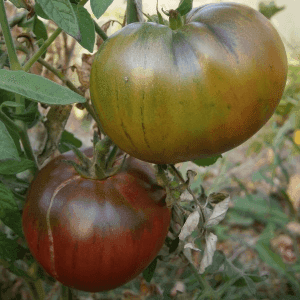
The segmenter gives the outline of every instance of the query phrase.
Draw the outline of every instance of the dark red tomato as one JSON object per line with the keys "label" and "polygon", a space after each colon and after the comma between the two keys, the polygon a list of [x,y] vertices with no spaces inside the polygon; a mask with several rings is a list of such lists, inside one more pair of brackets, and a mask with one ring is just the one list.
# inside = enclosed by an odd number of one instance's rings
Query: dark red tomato
{"label": "dark red tomato", "polygon": [[151,165],[133,158],[128,158],[122,171],[115,175],[104,180],[92,180],[80,177],[73,168],[62,161],[62,159],[74,159],[73,155],[67,154],[53,160],[42,169],[32,183],[29,190],[23,213],[23,229],[29,247],[34,257],[49,274],[65,285],[81,290],[92,292],[108,290],[115,288],[131,280],[144,270],[156,256],[163,244],[169,228],[171,214],[164,201],[166,194],[165,190],[156,184],[154,171]]}

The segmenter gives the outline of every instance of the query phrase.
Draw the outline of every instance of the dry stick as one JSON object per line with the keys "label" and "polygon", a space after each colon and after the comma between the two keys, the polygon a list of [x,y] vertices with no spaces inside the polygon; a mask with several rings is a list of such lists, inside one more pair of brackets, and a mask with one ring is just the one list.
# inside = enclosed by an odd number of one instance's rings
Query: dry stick
{"label": "dry stick", "polygon": [[42,152],[38,157],[38,161],[39,165],[42,165],[46,159],[50,157],[53,152],[57,149],[61,136],[66,124],[69,117],[72,109],[72,105],[68,105],[62,106],[56,105],[52,106],[47,114],[47,119],[44,123],[44,125],[47,130],[47,140],[44,148]]}
{"label": "dry stick", "polygon": [[[201,213],[202,222],[204,223],[205,221],[205,217],[203,209],[201,205],[196,197],[190,188],[190,187],[187,188],[188,192],[192,195],[194,201],[197,203]],[[170,165],[170,166],[172,170],[180,181],[183,183],[185,182],[185,181],[182,176],[181,174],[173,164]]]}

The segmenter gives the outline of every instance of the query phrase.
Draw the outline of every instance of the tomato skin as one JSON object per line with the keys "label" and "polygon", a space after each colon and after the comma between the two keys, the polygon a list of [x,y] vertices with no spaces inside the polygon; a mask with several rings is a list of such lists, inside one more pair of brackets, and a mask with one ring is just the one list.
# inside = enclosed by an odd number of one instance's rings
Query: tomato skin
{"label": "tomato skin", "polygon": [[92,292],[97,292],[113,289],[131,280],[144,270],[156,256],[163,244],[169,228],[171,214],[164,202],[166,194],[164,189],[156,185],[154,172],[151,165],[133,158],[128,158],[124,170],[117,174],[103,181],[81,178],[72,167],[63,162],[62,159],[74,159],[74,155],[66,154],[58,157],[45,166],[39,173],[31,185],[23,211],[23,230],[30,250],[35,258],[50,275],[65,285],[81,290]]}
{"label": "tomato skin", "polygon": [[166,26],[152,23],[132,23],[113,35],[101,45],[92,65],[90,84],[91,99],[106,134],[123,150],[133,156],[145,161],[160,164],[174,163],[208,157],[223,153],[236,147],[251,137],[267,122],[274,112],[283,94],[287,75],[287,60],[284,46],[277,32],[271,24],[262,14],[247,6],[231,3],[214,3],[194,9],[187,15],[185,25],[175,32]]}

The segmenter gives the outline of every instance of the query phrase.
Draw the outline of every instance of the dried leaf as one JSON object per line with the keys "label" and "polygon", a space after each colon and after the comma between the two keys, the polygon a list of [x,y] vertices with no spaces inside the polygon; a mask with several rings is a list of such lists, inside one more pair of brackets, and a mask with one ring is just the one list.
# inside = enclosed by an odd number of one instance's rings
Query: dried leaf
{"label": "dried leaf", "polygon": [[217,204],[221,202],[229,196],[228,194],[224,193],[211,193],[208,197],[207,201],[211,203],[212,204]]}
{"label": "dried leaf", "polygon": [[230,198],[228,195],[227,198],[221,202],[217,204],[214,208],[213,212],[209,219],[206,221],[205,226],[207,228],[211,227],[220,223],[224,218],[229,207],[229,204]]}
{"label": "dried leaf", "polygon": [[179,235],[179,239],[181,240],[185,240],[185,238],[189,236],[197,227],[200,219],[200,216],[198,211],[195,211],[189,215],[184,225],[183,226]]}
{"label": "dried leaf", "polygon": [[206,237],[206,244],[204,252],[204,255],[201,262],[200,267],[199,273],[201,274],[204,273],[205,269],[212,264],[214,254],[216,250],[217,238],[216,234],[210,233]]}
{"label": "dried leaf", "polygon": [[184,248],[189,248],[196,251],[201,252],[201,250],[200,249],[196,247],[194,243],[188,243],[184,245]]}

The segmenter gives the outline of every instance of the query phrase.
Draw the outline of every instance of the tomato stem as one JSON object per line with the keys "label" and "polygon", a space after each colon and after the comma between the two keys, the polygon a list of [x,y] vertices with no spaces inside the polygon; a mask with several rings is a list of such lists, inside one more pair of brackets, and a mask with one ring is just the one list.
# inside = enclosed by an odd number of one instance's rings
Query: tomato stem
{"label": "tomato stem", "polygon": [[181,14],[176,10],[170,10],[169,13],[169,25],[172,30],[176,30],[182,27],[183,23]]}
{"label": "tomato stem", "polygon": [[54,32],[44,43],[39,49],[27,62],[24,66],[23,68],[26,72],[30,70],[31,66],[45,53],[47,49],[58,36],[62,31],[62,29],[61,28],[57,28]]}
{"label": "tomato stem", "polygon": [[1,0],[0,3],[0,22],[2,30],[6,45],[8,53],[10,64],[11,71],[12,70],[22,70],[22,67],[18,59],[13,41],[8,22],[7,18],[4,4],[3,0]]}
{"label": "tomato stem", "polygon": [[97,23],[94,19],[95,30],[98,35],[105,41],[108,37],[106,34]]}
{"label": "tomato stem", "polygon": [[139,22],[139,15],[138,8],[137,4],[135,0],[127,0],[126,18],[127,24],[133,23],[135,22]]}

